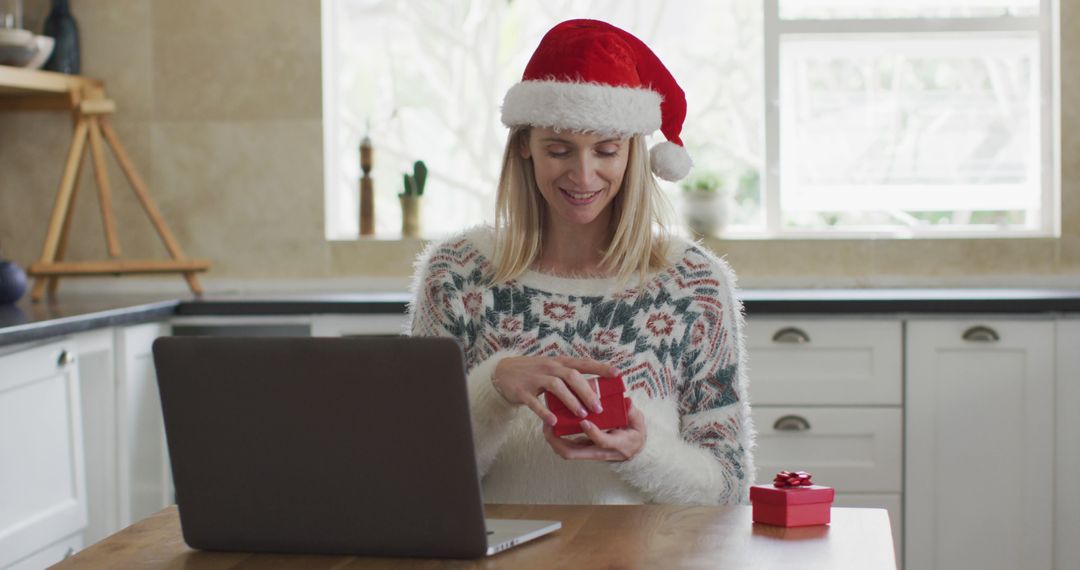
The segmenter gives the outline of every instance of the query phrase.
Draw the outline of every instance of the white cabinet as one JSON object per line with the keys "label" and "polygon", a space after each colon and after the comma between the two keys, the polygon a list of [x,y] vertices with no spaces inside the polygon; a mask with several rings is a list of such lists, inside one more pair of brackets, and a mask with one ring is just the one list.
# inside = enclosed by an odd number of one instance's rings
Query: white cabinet
{"label": "white cabinet", "polygon": [[1055,394],[1056,410],[1056,464],[1054,524],[1054,567],[1060,570],[1080,568],[1080,487],[1078,479],[1080,472],[1080,415],[1077,411],[1080,407],[1080,317],[1058,319],[1056,334],[1056,389]]}
{"label": "white cabinet", "polygon": [[748,317],[746,333],[753,421],[758,434],[755,461],[758,472],[756,484],[769,484],[779,470],[804,470],[812,472],[815,481],[838,490],[834,505],[885,508],[889,513],[899,565],[902,561],[903,420],[902,415],[902,322],[897,318],[820,318]]}
{"label": "white cabinet", "polygon": [[117,456],[118,521],[121,528],[138,521],[174,502],[170,467],[152,352],[152,344],[155,339],[168,333],[168,326],[162,323],[148,323],[116,329],[116,387],[118,411],[117,418]]}
{"label": "white cabinet", "polygon": [[0,358],[0,568],[25,567],[39,562],[49,564],[59,561],[64,553],[50,547],[65,540],[78,545],[87,522],[83,440],[79,378],[75,353],[69,338],[59,341],[18,350]]}
{"label": "white cabinet", "polygon": [[905,543],[907,567],[920,570],[963,568],[1000,569],[1052,567],[1053,508],[1054,322],[1031,320],[909,320],[907,330]]}
{"label": "white cabinet", "polygon": [[172,487],[151,352],[152,341],[168,331],[167,324],[149,323],[125,327],[105,328],[76,334],[51,343],[5,347],[5,356],[0,356],[0,568],[41,568],[61,560],[63,556],[95,542],[172,503]]}

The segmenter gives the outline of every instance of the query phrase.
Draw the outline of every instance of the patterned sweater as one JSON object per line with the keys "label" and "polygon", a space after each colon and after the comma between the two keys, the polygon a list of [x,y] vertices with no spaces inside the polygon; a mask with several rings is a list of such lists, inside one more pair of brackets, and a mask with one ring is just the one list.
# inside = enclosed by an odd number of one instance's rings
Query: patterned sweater
{"label": "patterned sweater", "polygon": [[[734,277],[729,265],[698,244],[674,238],[668,256],[670,268],[655,273],[645,287],[618,288],[614,279],[571,278],[530,271],[508,283],[490,287],[484,280],[494,255],[494,229],[480,225],[441,242],[431,243],[417,259],[406,333],[415,336],[446,336],[458,339],[464,350],[478,466],[486,502],[512,503],[638,504],[642,503],[745,504],[755,475],[752,454],[754,432],[750,417],[742,333],[743,309],[734,296]],[[554,454],[543,437],[541,420],[525,406],[511,406],[494,389],[489,379],[499,361],[508,356],[556,356],[560,355],[592,359],[616,366],[626,382],[629,396],[646,417],[646,443],[638,455],[625,462],[567,461]]]}

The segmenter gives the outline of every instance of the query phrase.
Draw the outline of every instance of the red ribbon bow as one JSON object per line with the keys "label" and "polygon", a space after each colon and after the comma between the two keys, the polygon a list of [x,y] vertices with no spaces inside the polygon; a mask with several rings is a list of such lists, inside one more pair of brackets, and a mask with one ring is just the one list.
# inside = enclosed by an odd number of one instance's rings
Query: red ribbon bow
{"label": "red ribbon bow", "polygon": [[813,484],[811,481],[812,474],[804,471],[780,471],[773,480],[773,485],[778,488],[806,486],[810,486]]}

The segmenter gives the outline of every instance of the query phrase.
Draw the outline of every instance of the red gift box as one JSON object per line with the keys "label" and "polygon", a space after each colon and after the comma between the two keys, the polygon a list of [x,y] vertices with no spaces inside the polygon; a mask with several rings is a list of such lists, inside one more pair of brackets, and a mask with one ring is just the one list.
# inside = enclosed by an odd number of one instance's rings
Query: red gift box
{"label": "red gift box", "polygon": [[777,487],[773,485],[755,485],[750,488],[750,499],[753,505],[753,521],[777,526],[792,527],[829,524],[834,493],[834,489],[828,486],[812,485],[785,487]]}
{"label": "red gift box", "polygon": [[584,419],[568,408],[558,397],[545,391],[545,401],[548,407],[556,416],[557,422],[553,428],[555,435],[562,436],[583,433],[580,422],[586,419],[593,423],[601,430],[607,430],[626,427],[628,423],[628,414],[631,404],[631,400],[625,396],[625,384],[621,376],[614,377],[597,377],[592,383],[595,391],[599,394],[602,409],[601,413],[590,412]]}

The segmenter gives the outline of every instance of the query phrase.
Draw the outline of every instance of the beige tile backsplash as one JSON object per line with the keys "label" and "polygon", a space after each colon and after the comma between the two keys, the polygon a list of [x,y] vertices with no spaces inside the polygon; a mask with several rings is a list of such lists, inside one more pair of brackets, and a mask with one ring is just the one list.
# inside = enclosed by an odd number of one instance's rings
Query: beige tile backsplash
{"label": "beige tile backsplash", "polygon": [[[320,16],[317,0],[73,0],[72,7],[80,25],[84,74],[102,78],[120,110],[113,122],[177,238],[190,256],[209,258],[214,263],[207,280],[276,279],[294,281],[322,278],[407,278],[423,241],[327,242],[323,236]],[[744,286],[829,286],[1080,285],[1080,74],[1066,71],[1080,68],[1080,0],[1062,0],[1062,238],[971,240],[732,240],[707,242],[734,265]],[[6,255],[27,266],[38,258],[70,134],[70,118],[60,113],[0,113],[0,238]],[[165,251],[111,157],[109,170],[120,237],[127,256],[165,256]],[[85,168],[69,259],[100,258],[105,252],[91,168]],[[46,0],[26,0],[26,22],[39,30],[48,8]]]}

